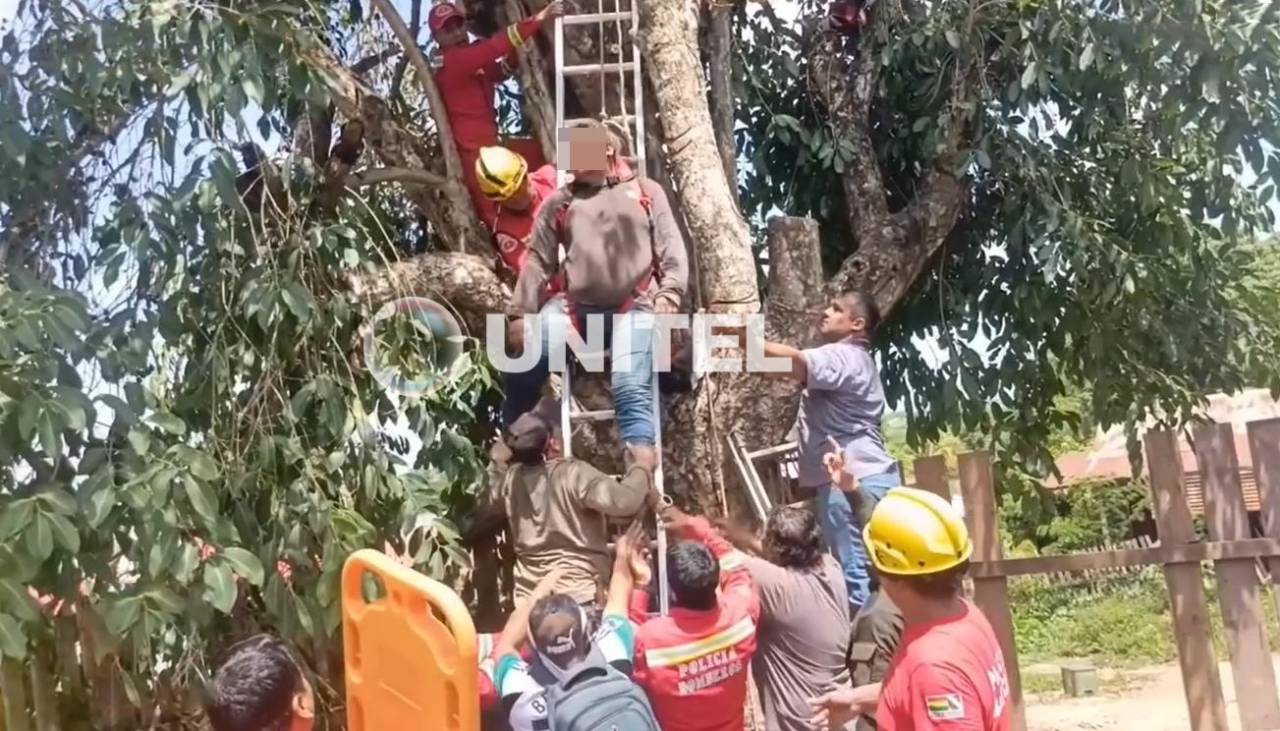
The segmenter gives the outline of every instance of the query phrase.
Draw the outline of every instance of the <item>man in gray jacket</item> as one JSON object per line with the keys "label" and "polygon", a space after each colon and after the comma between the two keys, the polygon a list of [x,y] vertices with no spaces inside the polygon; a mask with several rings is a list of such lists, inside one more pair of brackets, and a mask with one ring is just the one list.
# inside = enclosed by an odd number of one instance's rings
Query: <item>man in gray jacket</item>
{"label": "man in gray jacket", "polygon": [[[550,343],[563,340],[568,327],[587,334],[586,317],[604,316],[604,334],[612,345],[612,390],[620,437],[637,453],[653,450],[657,427],[653,418],[653,314],[675,314],[682,304],[688,281],[687,252],[667,198],[660,185],[636,175],[624,159],[628,149],[624,138],[601,124],[567,130],[572,182],[551,195],[540,208],[526,260],[507,311],[507,337],[513,351],[522,352],[526,336],[541,338],[541,358],[529,371],[507,373],[503,421],[508,426],[535,404],[547,377]],[[525,317],[538,313],[538,329],[526,328]],[[552,280],[559,294],[544,303],[545,294]]]}

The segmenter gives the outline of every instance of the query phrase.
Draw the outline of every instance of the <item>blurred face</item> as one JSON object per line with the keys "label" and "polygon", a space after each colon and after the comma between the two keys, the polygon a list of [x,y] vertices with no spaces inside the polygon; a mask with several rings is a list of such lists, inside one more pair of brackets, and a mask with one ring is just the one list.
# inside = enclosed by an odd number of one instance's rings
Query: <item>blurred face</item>
{"label": "blurred face", "polygon": [[575,181],[587,183],[603,183],[608,176],[615,151],[609,143],[605,129],[590,127],[584,128],[568,128],[561,131],[561,155],[560,166],[571,173]]}
{"label": "blurred face", "polygon": [[836,297],[831,300],[823,313],[819,331],[823,339],[828,342],[834,342],[865,331],[866,327],[866,319],[857,314],[851,300],[847,298]]}
{"label": "blurred face", "polygon": [[441,48],[450,48],[461,45],[467,41],[467,35],[464,22],[461,18],[455,18],[446,22],[434,36],[437,42]]}

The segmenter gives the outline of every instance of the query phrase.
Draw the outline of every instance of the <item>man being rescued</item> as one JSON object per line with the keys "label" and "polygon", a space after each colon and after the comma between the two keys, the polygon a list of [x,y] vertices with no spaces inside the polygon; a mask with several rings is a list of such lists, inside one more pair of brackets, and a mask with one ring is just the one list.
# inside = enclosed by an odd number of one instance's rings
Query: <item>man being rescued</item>
{"label": "man being rescued", "polygon": [[[685,246],[664,191],[654,182],[637,176],[624,161],[629,148],[621,137],[600,122],[564,131],[568,140],[568,166],[574,180],[545,201],[537,217],[529,251],[509,305],[507,335],[511,351],[522,353],[526,336],[541,338],[541,356],[531,369],[504,374],[505,396],[502,413],[505,428],[536,404],[548,375],[550,343],[564,340],[568,326],[587,334],[586,317],[603,317],[604,335],[612,345],[612,393],[620,436],[636,456],[653,449],[656,433],[653,398],[653,314],[675,314],[687,288],[688,266]],[[557,275],[564,294],[543,302],[546,285]],[[526,334],[525,316],[539,314],[531,324]]]}
{"label": "man being rescued", "polygon": [[[515,50],[523,45],[542,27],[563,14],[563,0],[552,0],[535,15],[481,41],[469,43],[464,16],[457,6],[447,2],[433,5],[428,17],[428,27],[441,50],[440,63],[434,75],[462,164],[462,175],[480,220],[492,221],[496,206],[485,196],[476,176],[476,164],[481,148],[498,144],[499,134],[494,103],[496,87],[508,78],[515,65]],[[534,139],[507,139],[504,144],[538,167],[545,162],[542,150]]]}

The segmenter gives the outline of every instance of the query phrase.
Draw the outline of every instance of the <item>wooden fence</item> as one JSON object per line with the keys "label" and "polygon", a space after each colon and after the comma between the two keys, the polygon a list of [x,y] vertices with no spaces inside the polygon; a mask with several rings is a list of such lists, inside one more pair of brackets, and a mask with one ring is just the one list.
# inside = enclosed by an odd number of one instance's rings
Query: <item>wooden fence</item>
{"label": "wooden fence", "polygon": [[[1227,714],[1211,633],[1200,563],[1212,561],[1239,711],[1239,727],[1246,731],[1280,730],[1280,698],[1266,638],[1257,561],[1266,561],[1272,582],[1280,583],[1280,418],[1248,423],[1247,427],[1265,538],[1251,538],[1231,424],[1204,424],[1193,429],[1193,444],[1203,482],[1208,540],[1199,540],[1194,531],[1174,432],[1148,431],[1144,443],[1159,539],[1154,545],[1069,555],[1005,559],[1001,554],[991,460],[984,451],[959,455],[959,487],[975,548],[972,570],[974,599],[991,621],[1004,651],[1011,689],[1012,730],[1027,729],[1007,588],[1007,577],[1112,570],[1152,565],[1163,567],[1191,728],[1195,731],[1228,731]],[[944,458],[936,456],[915,461],[916,485],[951,498]]]}

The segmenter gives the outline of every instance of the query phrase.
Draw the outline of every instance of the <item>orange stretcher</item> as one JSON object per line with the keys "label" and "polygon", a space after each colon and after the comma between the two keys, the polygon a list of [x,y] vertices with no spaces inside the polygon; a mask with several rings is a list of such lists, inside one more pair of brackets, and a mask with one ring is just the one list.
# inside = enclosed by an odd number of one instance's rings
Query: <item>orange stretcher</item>
{"label": "orange stretcher", "polygon": [[443,731],[479,731],[480,715],[477,685],[477,645],[475,629],[464,602],[450,588],[400,564],[377,550],[367,549],[353,553],[344,566],[342,578],[342,610],[348,731],[415,731],[422,728]]}

